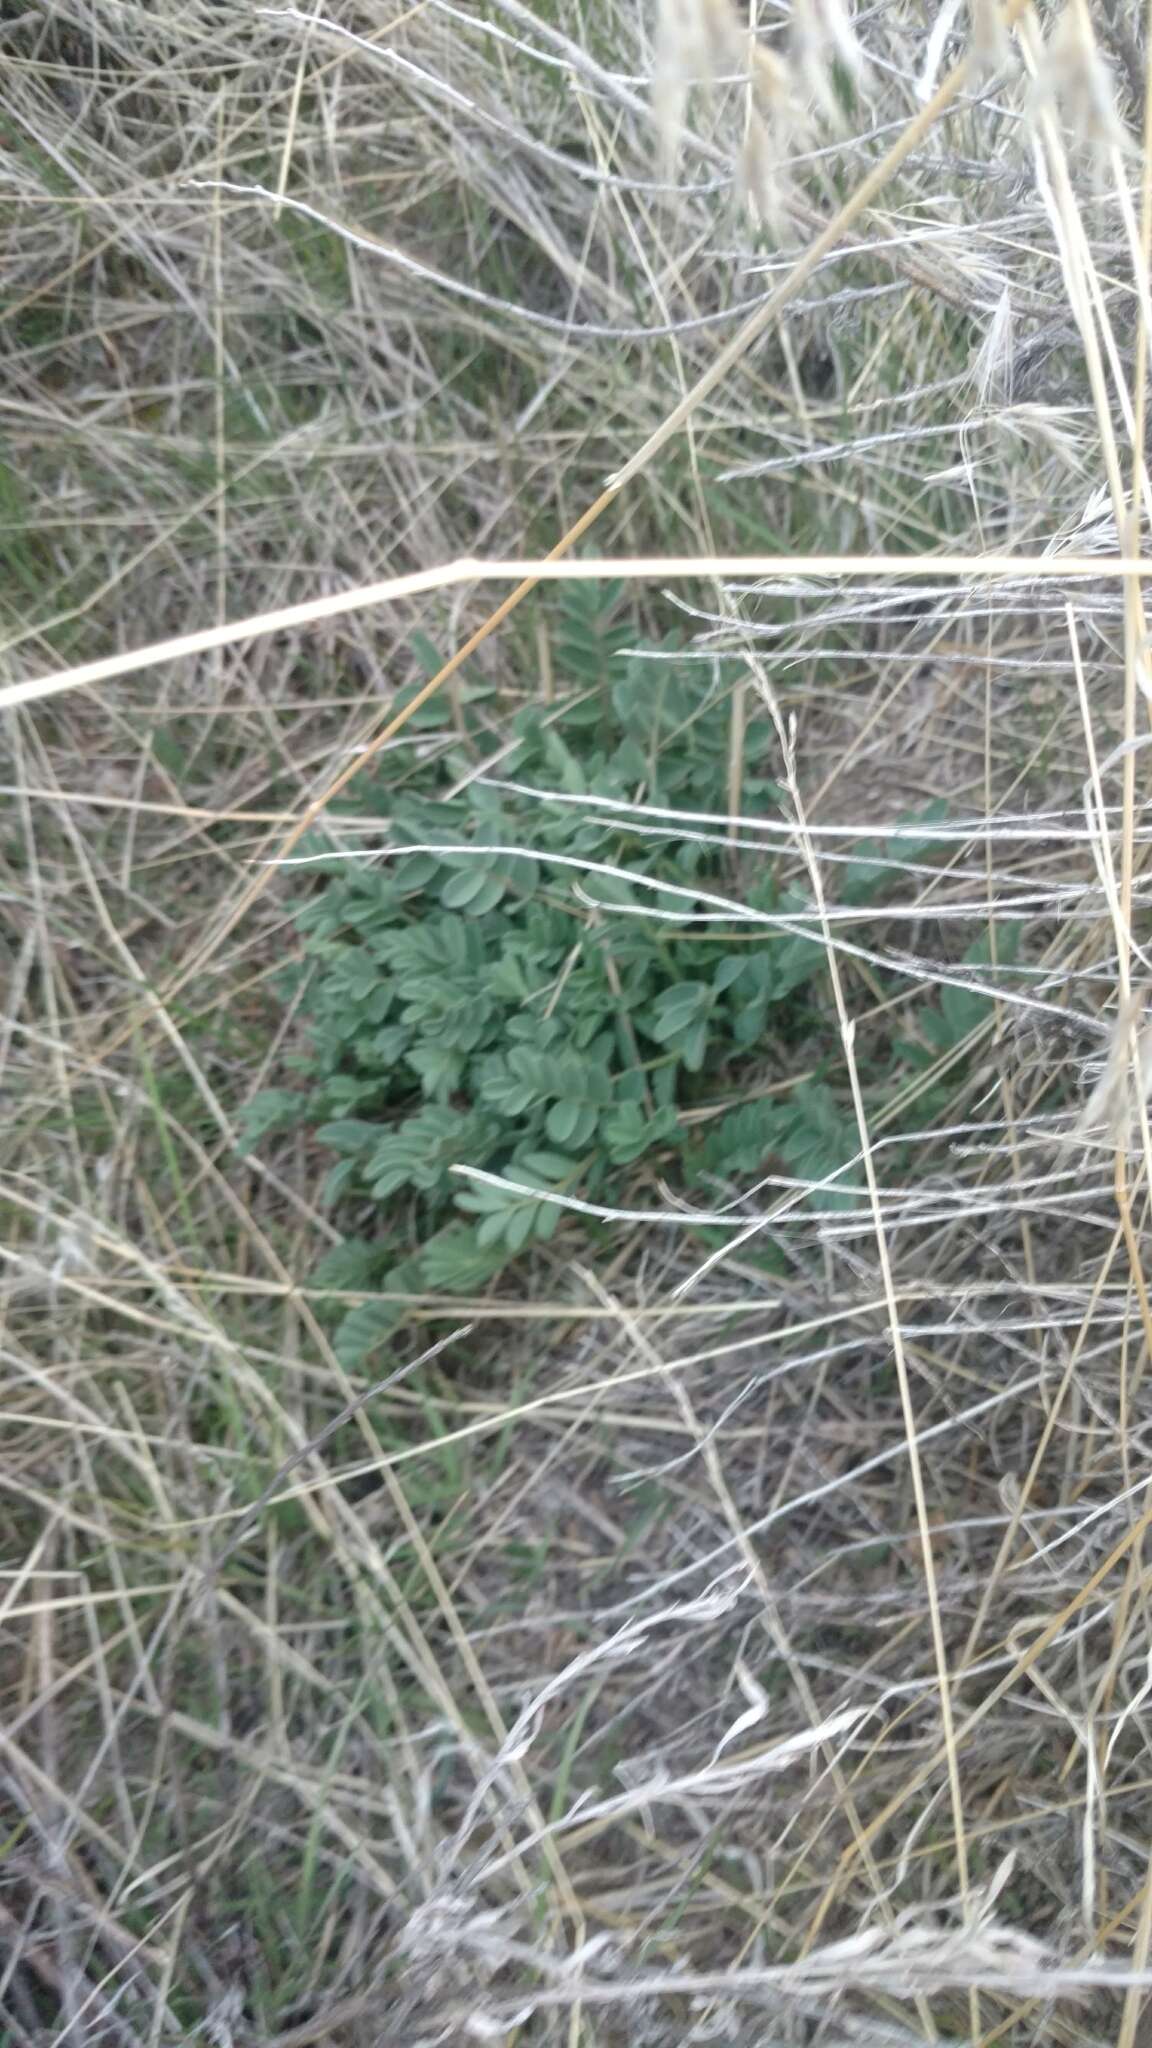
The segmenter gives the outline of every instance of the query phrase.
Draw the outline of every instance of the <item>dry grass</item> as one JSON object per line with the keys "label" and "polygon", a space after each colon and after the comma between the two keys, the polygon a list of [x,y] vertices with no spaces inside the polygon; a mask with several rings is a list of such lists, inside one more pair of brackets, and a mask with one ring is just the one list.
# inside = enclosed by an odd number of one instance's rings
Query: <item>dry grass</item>
{"label": "dry grass", "polygon": [[[1145,39],[1134,9],[1074,5],[1058,28],[1019,7],[1012,39],[981,5],[970,73],[955,10],[890,5],[853,24],[837,0],[740,15],[688,0],[641,24],[629,10],[356,0],[304,13],[219,0],[0,4],[6,233],[0,510],[5,928],[0,1659],[0,2044],[517,2045],[1143,2042],[1152,1965],[1148,1193],[1144,747],[1149,675],[1141,580],[1116,568],[1144,552],[1152,173],[1144,126]],[[497,748],[512,705],[550,687],[552,595],[534,580],[496,634],[483,581],[427,574],[462,558],[536,560],[598,502],[597,554],[687,559],[696,576],[633,576],[636,637],[682,626],[705,688],[733,689],[733,750],[753,719],[774,721],[789,817],[738,828],[810,887],[829,952],[868,1210],[822,1209],[776,1175],[737,1191],[702,1248],[673,1191],[648,1185],[599,1251],[573,1226],[521,1284],[470,1303],[418,1299],[374,1379],[341,1369],[311,1272],[337,1230],[317,1198],[325,1161],[303,1140],[241,1155],[237,1119],[300,1044],[275,978],[294,941],[280,856],[372,746],[411,747],[394,695],[467,638]],[[837,856],[860,829],[942,796],[941,857],[907,863],[894,909],[844,913]],[[996,1009],[886,1102],[857,1070],[857,1026],[917,1034],[925,1001],[976,980]],[[1020,966],[961,964],[972,936],[1019,920]],[[388,605],[321,602],[369,583],[408,578]],[[135,649],[199,635],[141,667]]]}

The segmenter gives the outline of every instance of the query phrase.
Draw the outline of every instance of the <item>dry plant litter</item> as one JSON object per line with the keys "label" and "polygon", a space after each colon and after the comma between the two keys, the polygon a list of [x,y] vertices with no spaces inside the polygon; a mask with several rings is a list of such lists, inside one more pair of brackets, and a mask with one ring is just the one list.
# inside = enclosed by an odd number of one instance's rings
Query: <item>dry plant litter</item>
{"label": "dry plant litter", "polygon": [[[0,7],[5,269],[0,519],[3,757],[3,1556],[0,1560],[0,2042],[85,2048],[677,2044],[1142,2043],[1152,1994],[1148,1388],[1147,629],[1143,597],[1152,182],[1146,22],[1118,0],[1061,7],[663,0],[652,14],[510,0],[335,0],[303,10],[222,0],[10,0]],[[709,1195],[650,1170],[619,1201],[555,1194],[557,1227],[535,1252],[470,1294],[395,1290],[381,1342],[350,1360],[333,1331],[382,1289],[322,1279],[351,1221],[321,1193],[332,1153],[306,1128],[244,1144],[256,1098],[298,1077],[309,999],[282,995],[315,865],[380,845],[372,788],[442,755],[462,777],[498,776],[515,720],[564,700],[566,592],[621,577],[608,626],[657,697],[672,662],[725,721],[726,742],[698,792],[628,798],[630,829],[714,847],[707,917],[727,935],[749,925],[749,867],[803,893],[802,931],[823,950],[820,1060],[849,1120],[854,1203],[769,1155]],[[767,1041],[691,1110],[706,1122],[804,1082],[802,1048]],[[853,903],[844,879],[861,841],[897,838],[884,893]],[[743,769],[768,759],[779,797],[747,811]],[[587,879],[562,883],[569,915],[588,917]],[[536,787],[542,822],[573,791]]]}

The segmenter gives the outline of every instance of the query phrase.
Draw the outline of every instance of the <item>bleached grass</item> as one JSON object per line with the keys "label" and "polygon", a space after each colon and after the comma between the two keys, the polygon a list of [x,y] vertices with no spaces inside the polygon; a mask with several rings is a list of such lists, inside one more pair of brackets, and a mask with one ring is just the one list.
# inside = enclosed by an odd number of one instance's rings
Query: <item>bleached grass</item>
{"label": "bleached grass", "polygon": [[[253,9],[234,0],[62,0],[2,20],[8,213],[1,527],[8,949],[0,1050],[8,1139],[3,1160],[0,2013],[14,2048],[500,2044],[1109,2043],[1136,2048],[1147,2021],[1152,1919],[1149,1851],[1147,1110],[1145,444],[1152,180],[1142,31],[1119,10],[950,9],[852,14],[836,0],[740,17],[704,0],[635,15],[487,3]],[[852,1212],[773,1167],[692,1215],[676,1188],[642,1182],[599,1247],[574,1227],[519,1285],[472,1301],[409,1297],[406,1336],[364,1374],[340,1366],[313,1267],[338,1230],[316,1195],[325,1162],[300,1140],[242,1157],[235,1132],[250,1094],[290,1072],[300,1023],[278,994],[294,845],[313,824],[341,859],[372,830],[365,776],[444,742],[394,712],[395,691],[427,677],[483,729],[469,775],[498,774],[510,710],[554,689],[550,584],[614,574],[643,641],[679,626],[702,691],[732,693],[732,755],[772,731],[785,810],[737,819],[723,789],[642,820],[654,833],[702,833],[806,883],[812,909],[773,920],[823,936],[860,1135]],[[852,840],[946,798],[871,917],[836,900]],[[978,988],[995,1008],[957,1052],[934,1050],[916,1020],[933,991]],[[880,1030],[919,1037],[926,1064],[891,1093],[858,1064]],[[970,934],[1025,920],[1022,965],[959,960]],[[735,887],[671,912],[748,922]],[[766,1047],[764,1087],[798,1078]],[[597,555],[554,555],[597,525]]]}

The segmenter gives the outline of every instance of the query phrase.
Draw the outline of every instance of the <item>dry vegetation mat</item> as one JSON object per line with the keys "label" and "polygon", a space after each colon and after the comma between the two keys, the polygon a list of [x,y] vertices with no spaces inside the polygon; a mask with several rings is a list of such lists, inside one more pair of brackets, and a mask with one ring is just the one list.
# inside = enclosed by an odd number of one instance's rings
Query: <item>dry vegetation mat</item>
{"label": "dry vegetation mat", "polygon": [[647,10],[550,0],[323,0],[299,9],[233,0],[0,0],[0,179],[5,215],[0,467],[0,1101],[0,2048],[443,2048],[1147,2044],[1152,2010],[1149,1118],[1146,552],[1152,97],[1142,10],[1123,2],[664,0]]}

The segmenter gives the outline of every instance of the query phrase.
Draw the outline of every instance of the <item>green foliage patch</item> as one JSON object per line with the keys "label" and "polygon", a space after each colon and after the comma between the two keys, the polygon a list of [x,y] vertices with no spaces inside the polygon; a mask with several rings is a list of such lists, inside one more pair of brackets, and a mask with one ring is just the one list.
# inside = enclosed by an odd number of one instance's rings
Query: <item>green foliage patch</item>
{"label": "green foliage patch", "polygon": [[[656,1175],[708,1196],[769,1169],[821,1187],[820,1206],[851,1205],[858,1193],[839,1178],[858,1150],[853,1112],[820,1072],[840,1051],[811,902],[766,853],[734,851],[720,826],[687,827],[661,810],[720,812],[727,802],[730,697],[670,645],[627,656],[627,630],[611,624],[618,593],[577,585],[567,599],[556,648],[572,688],[564,699],[519,710],[493,780],[473,775],[480,755],[437,738],[440,705],[423,714],[432,752],[375,792],[387,820],[387,858],[340,861],[300,910],[311,1034],[310,1091],[269,1090],[250,1107],[247,1138],[304,1122],[335,1157],[324,1194],[353,1220],[354,1234],[323,1262],[322,1281],[331,1288],[473,1292],[524,1250],[552,1239],[566,1213],[550,1193],[609,1207],[654,1200]],[[864,904],[879,897],[919,843],[907,837],[860,849],[840,871],[839,900]],[[777,808],[766,727],[745,746],[742,811]],[[338,1333],[344,1357],[357,1360],[391,1325],[393,1310],[380,1301],[353,1309]],[[790,920],[777,928],[717,910],[713,896]],[[797,1069],[809,1076],[784,1092],[767,1092]],[[517,1186],[461,1177],[461,1164]],[[474,778],[452,795],[453,776]]]}

